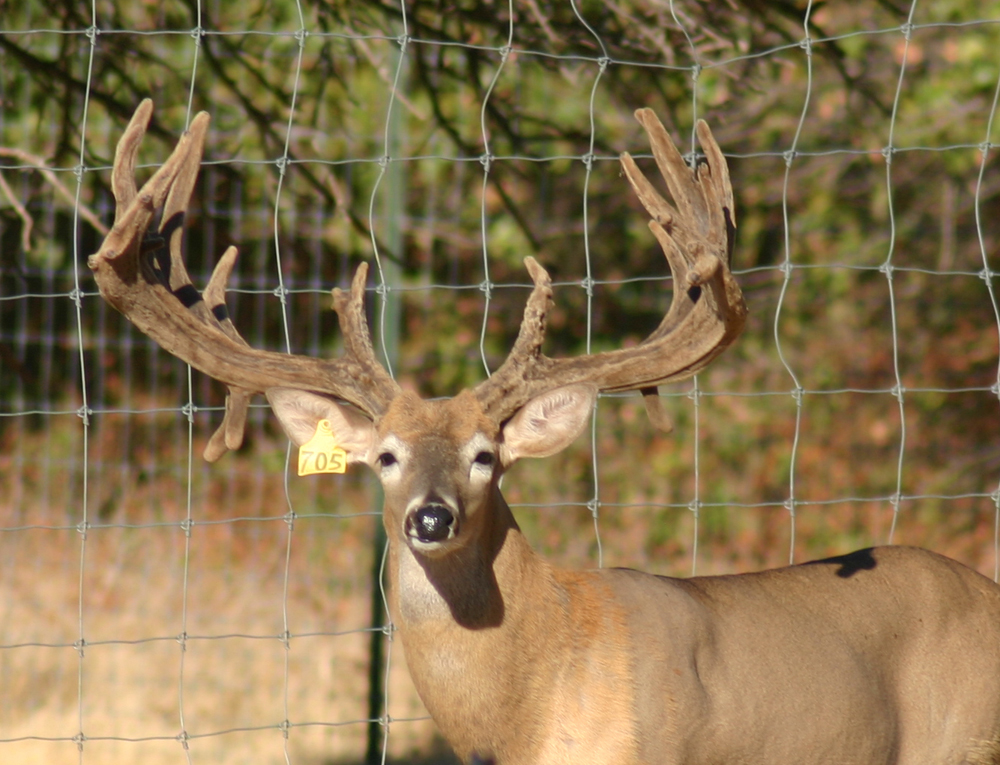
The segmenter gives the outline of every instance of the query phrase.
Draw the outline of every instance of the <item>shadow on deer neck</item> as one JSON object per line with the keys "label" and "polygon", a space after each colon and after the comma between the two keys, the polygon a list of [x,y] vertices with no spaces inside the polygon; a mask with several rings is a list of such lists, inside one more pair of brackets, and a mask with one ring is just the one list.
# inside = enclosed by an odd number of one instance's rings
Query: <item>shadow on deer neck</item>
{"label": "shadow on deer neck", "polygon": [[475,542],[444,556],[434,557],[420,554],[401,543],[390,552],[397,615],[407,626],[450,619],[462,629],[479,630],[502,627],[510,615],[510,597],[542,562],[530,548],[498,488],[493,487],[490,507],[480,534]]}

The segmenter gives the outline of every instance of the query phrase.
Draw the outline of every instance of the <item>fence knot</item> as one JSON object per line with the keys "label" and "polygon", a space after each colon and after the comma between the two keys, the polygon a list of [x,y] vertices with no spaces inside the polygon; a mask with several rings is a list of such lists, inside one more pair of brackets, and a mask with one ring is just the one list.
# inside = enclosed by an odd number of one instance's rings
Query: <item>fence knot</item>
{"label": "fence knot", "polygon": [[595,283],[594,279],[588,276],[581,280],[580,285],[585,291],[588,297],[593,297],[594,293],[594,289]]}
{"label": "fence knot", "polygon": [[85,427],[90,426],[90,415],[93,414],[93,410],[87,405],[83,405],[76,410],[76,415],[82,420]]}
{"label": "fence knot", "polygon": [[600,500],[595,497],[589,500],[586,505],[591,514],[593,518],[597,519],[601,504]]}
{"label": "fence knot", "polygon": [[487,300],[491,299],[492,295],[493,283],[487,278],[478,285],[478,289],[485,295]]}

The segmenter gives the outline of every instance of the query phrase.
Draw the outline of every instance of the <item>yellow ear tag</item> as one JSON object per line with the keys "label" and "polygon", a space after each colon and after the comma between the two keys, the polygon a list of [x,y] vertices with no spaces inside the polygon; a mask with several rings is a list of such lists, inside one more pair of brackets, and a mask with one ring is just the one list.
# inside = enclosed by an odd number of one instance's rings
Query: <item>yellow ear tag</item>
{"label": "yellow ear tag", "polygon": [[299,448],[298,471],[299,476],[319,474],[342,474],[346,472],[347,462],[347,455],[345,450],[337,446],[336,440],[329,420],[323,419],[318,422],[316,433],[310,440]]}

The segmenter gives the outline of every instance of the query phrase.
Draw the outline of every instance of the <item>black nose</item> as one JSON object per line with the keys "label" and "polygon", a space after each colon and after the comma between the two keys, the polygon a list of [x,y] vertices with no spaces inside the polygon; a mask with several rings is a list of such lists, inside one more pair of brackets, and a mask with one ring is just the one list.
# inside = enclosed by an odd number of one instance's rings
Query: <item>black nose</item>
{"label": "black nose", "polygon": [[421,542],[437,542],[448,538],[450,528],[454,521],[454,517],[449,508],[444,505],[436,503],[430,503],[421,507],[414,512],[408,521],[410,533],[415,535]]}

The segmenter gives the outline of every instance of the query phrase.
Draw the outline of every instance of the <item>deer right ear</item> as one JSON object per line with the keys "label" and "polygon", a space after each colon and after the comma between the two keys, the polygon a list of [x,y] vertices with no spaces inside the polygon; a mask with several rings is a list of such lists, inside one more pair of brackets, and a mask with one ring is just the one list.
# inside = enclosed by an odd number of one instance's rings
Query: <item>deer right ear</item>
{"label": "deer right ear", "polygon": [[288,388],[270,388],[264,393],[287,435],[297,446],[301,446],[314,437],[321,419],[329,421],[338,446],[346,451],[349,463],[366,461],[375,436],[374,425],[367,417],[349,406],[337,403],[328,398],[309,392]]}

